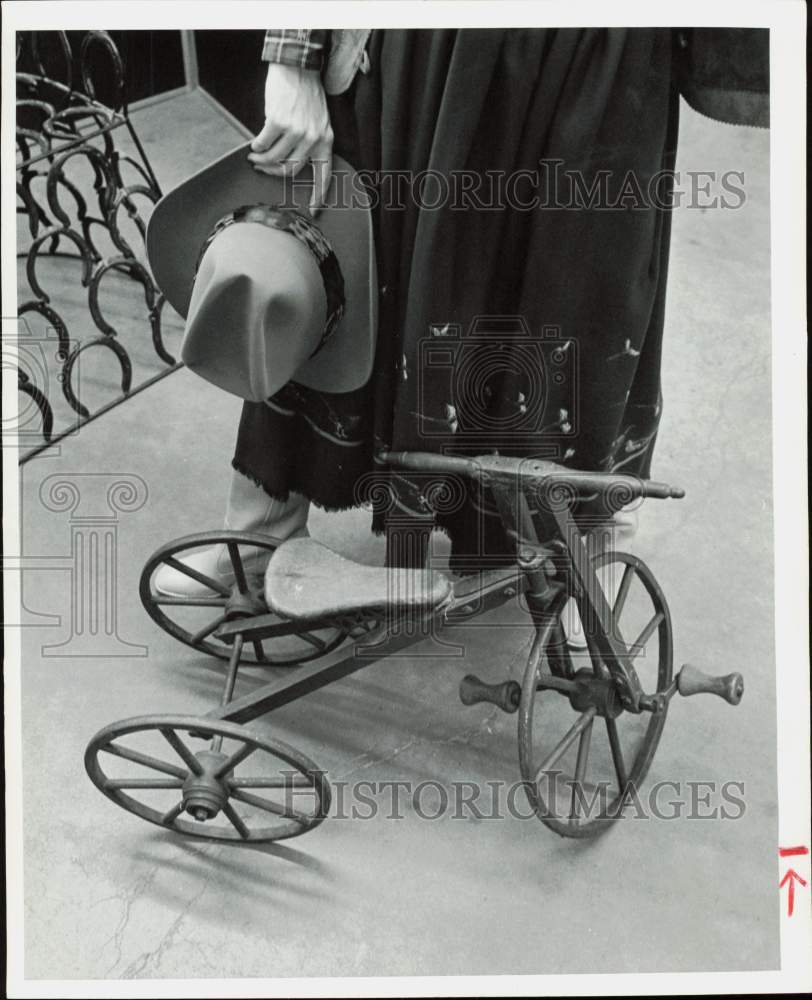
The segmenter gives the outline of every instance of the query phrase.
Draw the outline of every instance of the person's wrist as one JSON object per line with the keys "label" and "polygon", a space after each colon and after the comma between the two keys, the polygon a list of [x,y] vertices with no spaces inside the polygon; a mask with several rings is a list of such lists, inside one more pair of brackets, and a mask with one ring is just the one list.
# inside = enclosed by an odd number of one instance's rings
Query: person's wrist
{"label": "person's wrist", "polygon": [[269,66],[283,66],[299,71],[320,74],[326,66],[327,60],[322,49],[317,53],[309,53],[303,65],[300,56],[287,54],[283,52],[267,57],[263,56],[262,61]]}
{"label": "person's wrist", "polygon": [[290,80],[307,81],[310,83],[316,82],[321,83],[322,78],[322,74],[320,70],[303,67],[284,63],[272,62],[268,62],[268,73],[272,76],[281,76]]}

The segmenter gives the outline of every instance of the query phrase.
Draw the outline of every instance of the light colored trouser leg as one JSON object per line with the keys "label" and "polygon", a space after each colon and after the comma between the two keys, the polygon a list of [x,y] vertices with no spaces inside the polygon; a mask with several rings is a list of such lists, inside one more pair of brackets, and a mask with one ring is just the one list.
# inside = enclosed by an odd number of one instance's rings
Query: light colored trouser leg
{"label": "light colored trouser leg", "polygon": [[[311,502],[301,494],[291,492],[287,500],[283,501],[272,498],[249,479],[233,470],[224,524],[225,530],[250,532],[270,536],[280,542],[290,538],[308,536],[307,522]],[[246,571],[254,577],[263,574],[271,553],[267,550],[262,550],[246,546],[240,549]],[[231,572],[231,563],[227,552],[222,546],[218,560],[218,571],[225,573]]]}
{"label": "light colored trouser leg", "polygon": [[291,492],[286,502],[269,497],[262,488],[257,486],[247,477],[233,470],[224,523],[225,529],[231,531],[248,531],[272,535],[282,540],[292,537],[300,537],[308,534],[306,525],[311,501],[300,494]]}
{"label": "light colored trouser leg", "polygon": [[[271,498],[248,478],[233,470],[224,524],[225,530],[249,532],[269,536],[280,543],[290,537],[308,536],[307,524],[310,502],[301,494],[291,493],[285,502]],[[223,544],[184,556],[180,561],[201,573],[227,586],[234,582],[234,572],[227,548]],[[172,596],[188,597],[210,594],[210,590],[194,579],[169,566],[163,566],[156,575],[155,586],[159,592]],[[272,551],[249,546],[240,546],[240,553],[246,573],[252,577],[262,577]]]}
{"label": "light colored trouser leg", "polygon": [[[588,551],[593,555],[603,551],[610,551],[616,547],[615,536],[632,536],[637,529],[636,511],[631,511],[633,517],[623,521],[619,524],[615,521],[601,526],[582,539]],[[562,611],[562,621],[568,644],[575,649],[587,649],[588,645],[582,621],[574,598],[570,598]],[[598,571],[600,581],[610,606],[614,605],[622,573],[616,563],[603,570]]]}

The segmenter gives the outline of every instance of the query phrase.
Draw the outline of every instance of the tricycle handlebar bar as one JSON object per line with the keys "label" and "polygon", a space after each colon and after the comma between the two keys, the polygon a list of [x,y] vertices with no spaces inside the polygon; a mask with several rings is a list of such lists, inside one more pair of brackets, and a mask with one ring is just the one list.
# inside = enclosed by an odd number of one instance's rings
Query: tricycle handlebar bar
{"label": "tricycle handlebar bar", "polygon": [[487,483],[491,481],[512,482],[524,482],[528,485],[572,487],[578,494],[591,494],[617,490],[628,493],[630,500],[639,497],[666,498],[681,498],[685,495],[683,490],[661,483],[625,474],[590,472],[570,469],[552,462],[538,459],[490,455],[468,457],[406,451],[398,452],[383,452],[378,455],[378,460],[387,465],[418,472],[433,472],[441,474],[458,474]]}

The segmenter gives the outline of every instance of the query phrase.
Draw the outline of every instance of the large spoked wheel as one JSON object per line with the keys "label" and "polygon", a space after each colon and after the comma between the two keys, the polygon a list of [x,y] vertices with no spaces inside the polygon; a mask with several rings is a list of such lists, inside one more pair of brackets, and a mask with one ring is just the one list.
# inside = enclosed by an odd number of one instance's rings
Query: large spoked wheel
{"label": "large spoked wheel", "polygon": [[[226,660],[230,659],[233,645],[220,640],[215,634],[222,624],[240,618],[269,613],[263,597],[264,570],[270,557],[279,544],[267,536],[234,532],[213,532],[187,536],[173,541],[157,550],[146,563],[141,575],[139,590],[142,603],[150,616],[159,626],[181,642],[197,650]],[[309,630],[280,618],[278,626],[271,637],[244,643],[239,662],[273,666],[292,666],[308,662],[330,653],[342,643],[349,633],[345,627],[331,624]],[[163,593],[156,587],[156,580],[163,567],[170,567],[187,579],[196,592],[185,597]],[[211,548],[217,548],[223,569],[218,580],[193,567],[200,554]]]}
{"label": "large spoked wheel", "polygon": [[[568,647],[561,619],[567,597],[562,597],[538,632],[526,668],[519,709],[519,753],[521,773],[530,803],[539,820],[562,836],[580,838],[596,836],[608,829],[620,816],[649,771],[665,722],[667,705],[658,712],[632,713],[624,710],[613,675],[597,648],[598,623],[588,624],[583,596],[576,595],[589,647],[580,653]],[[672,681],[673,647],[671,620],[665,597],[649,568],[638,558],[624,553],[608,551],[593,556],[593,565],[610,608],[616,636],[625,644],[646,696],[664,691]]]}
{"label": "large spoked wheel", "polygon": [[[321,823],[329,810],[331,794],[326,774],[304,755],[282,742],[263,738],[240,725],[186,716],[158,715],[128,719],[103,728],[90,742],[85,753],[85,767],[92,781],[108,798],[131,813],[171,831],[207,839],[256,843],[280,840],[300,835]],[[189,742],[207,740],[207,747],[195,751]]]}

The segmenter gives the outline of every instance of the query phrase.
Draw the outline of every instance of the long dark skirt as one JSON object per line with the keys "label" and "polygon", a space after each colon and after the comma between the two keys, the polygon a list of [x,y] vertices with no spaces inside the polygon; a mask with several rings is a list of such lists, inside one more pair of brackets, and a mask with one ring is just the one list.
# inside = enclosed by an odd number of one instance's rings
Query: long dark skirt
{"label": "long dark skirt", "polygon": [[[670,220],[667,206],[676,146],[678,100],[672,77],[672,33],[666,29],[495,29],[374,32],[370,44],[371,71],[331,104],[337,150],[364,172],[375,198],[381,310],[375,377],[370,387],[348,396],[323,396],[290,385],[267,404],[245,404],[234,463],[277,497],[296,489],[331,510],[359,502],[376,449],[535,455],[578,468],[648,475],[661,408],[660,367]],[[488,498],[468,491],[435,509],[436,523],[451,534],[455,556],[502,552],[506,544]],[[431,517],[431,490],[417,477],[394,478],[398,511]],[[373,527],[384,527],[380,511]]]}

